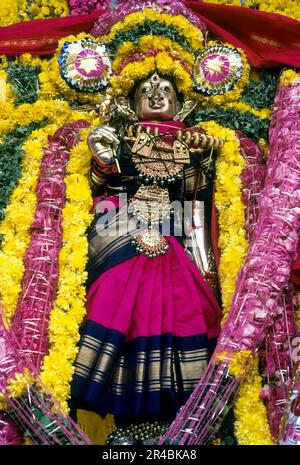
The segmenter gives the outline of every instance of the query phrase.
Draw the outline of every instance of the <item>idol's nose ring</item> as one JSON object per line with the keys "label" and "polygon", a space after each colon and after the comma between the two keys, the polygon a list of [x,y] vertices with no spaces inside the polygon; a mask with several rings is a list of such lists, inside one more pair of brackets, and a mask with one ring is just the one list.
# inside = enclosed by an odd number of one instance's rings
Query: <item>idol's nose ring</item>
{"label": "idol's nose ring", "polygon": [[149,96],[149,100],[152,100],[159,101],[163,100],[163,96],[161,92],[159,90],[155,89]]}

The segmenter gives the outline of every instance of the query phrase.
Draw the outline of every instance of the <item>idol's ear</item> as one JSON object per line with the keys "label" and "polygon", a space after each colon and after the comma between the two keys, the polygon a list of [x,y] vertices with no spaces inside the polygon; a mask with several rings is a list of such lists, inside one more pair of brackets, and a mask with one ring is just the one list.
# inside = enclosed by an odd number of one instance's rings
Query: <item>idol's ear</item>
{"label": "idol's ear", "polygon": [[193,99],[185,99],[181,107],[174,117],[173,119],[176,120],[182,121],[193,111],[197,104],[197,101]]}
{"label": "idol's ear", "polygon": [[131,121],[138,121],[139,119],[138,117],[131,107],[130,100],[128,97],[123,96],[119,96],[115,98],[115,104],[120,115],[120,116],[125,118]]}

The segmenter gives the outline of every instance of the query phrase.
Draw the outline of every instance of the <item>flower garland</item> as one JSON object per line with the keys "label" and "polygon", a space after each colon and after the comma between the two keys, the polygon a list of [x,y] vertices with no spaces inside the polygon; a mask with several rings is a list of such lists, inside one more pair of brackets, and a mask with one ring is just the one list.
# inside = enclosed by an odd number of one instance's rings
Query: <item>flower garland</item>
{"label": "flower garland", "polygon": [[[245,166],[245,160],[240,151],[240,145],[234,131],[222,128],[214,122],[201,123],[201,127],[211,134],[216,134],[226,141],[219,154],[216,164],[216,206],[218,211],[219,229],[219,244],[221,256],[219,272],[224,312],[223,322],[225,321],[231,304],[236,284],[237,275],[244,261],[248,247],[245,228],[245,207],[241,199],[242,181],[242,176]],[[259,396],[261,388],[261,378],[256,367],[256,364],[252,362],[251,368],[243,385],[235,406],[235,429],[236,437],[239,443],[271,444],[272,443],[265,406]],[[230,366],[236,376],[243,374],[240,370],[242,353],[240,353],[235,363]],[[249,423],[259,425],[249,437]],[[249,406],[254,398],[257,404],[257,409],[252,409],[249,415]],[[249,351],[245,351],[245,361],[250,355]]]}
{"label": "flower garland", "polygon": [[140,12],[132,13],[128,15],[122,20],[113,25],[109,34],[101,37],[102,41],[107,44],[117,39],[119,33],[123,34],[139,25],[143,25],[146,23],[154,22],[167,27],[167,28],[172,27],[181,35],[186,39],[189,47],[196,52],[200,48],[203,46],[203,36],[202,31],[194,26],[184,17],[179,15],[173,16],[166,14],[147,8]]}
{"label": "flower garland", "polygon": [[29,0],[17,0],[18,4],[18,8],[19,16],[21,21],[27,21],[35,19],[52,18],[56,17],[67,16],[68,12],[68,6],[66,0],[36,0],[33,2]]}
{"label": "flower garland", "polygon": [[23,174],[19,184],[14,191],[11,197],[11,201],[7,208],[6,216],[0,227],[0,232],[4,237],[0,254],[0,279],[1,299],[4,313],[8,321],[10,321],[15,311],[21,287],[21,282],[23,277],[24,269],[23,259],[31,238],[30,229],[33,221],[36,204],[36,190],[39,174],[39,167],[43,152],[43,148],[47,143],[48,137],[61,125],[61,121],[57,124],[52,124],[40,129],[33,131],[23,147],[25,154],[22,161],[22,168]]}
{"label": "flower garland", "polygon": [[[217,345],[214,358],[210,363],[202,379],[184,408],[179,414],[165,437],[183,444],[201,444],[215,431],[233,403],[235,393],[239,391],[241,377],[228,376],[230,359],[237,352],[250,351],[255,355],[267,335],[267,330],[280,313],[280,301],[290,279],[290,268],[298,246],[300,227],[300,213],[298,200],[300,195],[300,175],[299,126],[299,100],[296,87],[279,87],[276,96],[270,131],[270,151],[265,185],[260,204],[260,213],[245,263],[239,275],[235,292],[230,311]],[[218,354],[228,354],[228,360],[217,360]],[[210,384],[214,386],[212,395],[207,397],[207,388]],[[197,411],[197,419],[191,417]],[[188,431],[184,428],[189,425]]]}
{"label": "flower garland", "polygon": [[2,0],[1,2],[0,19],[0,27],[6,26],[17,23],[19,22],[18,5],[18,0]]}
{"label": "flower garland", "polygon": [[158,49],[160,48],[166,51],[172,52],[176,52],[186,63],[192,66],[194,62],[194,55],[188,52],[178,43],[172,40],[165,36],[161,35],[146,35],[141,37],[138,44],[134,42],[128,41],[122,43],[119,48],[117,56],[113,62],[112,66],[113,70],[118,69],[122,62],[136,53],[144,54],[148,51]]}
{"label": "flower garland", "polygon": [[[111,78],[110,84],[116,95],[128,95],[136,82],[141,79],[145,79],[149,74],[156,71],[173,77],[176,82],[178,90],[188,97],[195,98],[200,101],[202,106],[219,106],[223,103],[237,100],[241,95],[244,89],[249,83],[250,68],[245,55],[243,51],[239,50],[242,62],[242,73],[241,77],[234,85],[232,89],[221,95],[211,95],[207,97],[200,93],[195,92],[192,71],[190,67],[193,61],[193,54],[185,54],[185,59],[189,60],[185,62],[178,48],[171,52],[169,50],[172,46],[172,42],[167,38],[159,42],[160,35],[153,40],[147,41],[148,34],[140,39],[141,45],[126,41],[122,45],[118,44],[119,49],[114,50],[116,57],[112,66],[115,71],[115,75]],[[227,47],[236,50],[230,44],[226,44]],[[136,41],[136,34],[133,34],[132,40]],[[241,103],[241,107],[248,108],[246,104]],[[107,37],[104,36],[99,39],[106,41]],[[112,28],[119,27],[120,23],[118,23]],[[207,45],[214,45],[216,42],[211,42]],[[265,111],[258,114],[265,115]],[[157,49],[152,47],[157,44]],[[253,114],[257,111],[253,109]]]}
{"label": "flower garland", "polygon": [[237,102],[233,102],[225,103],[224,109],[225,108],[232,108],[246,113],[248,112],[259,118],[264,119],[271,119],[272,114],[272,110],[267,108],[261,109],[256,109],[249,105],[243,102],[239,101]]}
{"label": "flower garland", "polygon": [[274,318],[272,327],[269,329],[263,345],[260,350],[260,356],[264,370],[263,374],[265,382],[263,393],[268,398],[267,407],[271,434],[277,441],[280,433],[280,427],[286,406],[295,368],[295,361],[293,355],[293,341],[297,339],[298,332],[295,319],[295,307],[296,301],[294,287],[291,285],[285,289],[282,297],[278,305],[279,309],[278,313],[278,317]]}
{"label": "flower garland", "polygon": [[146,78],[150,73],[157,71],[160,73],[173,77],[176,82],[178,90],[184,94],[188,95],[192,93],[192,80],[190,75],[177,60],[173,59],[167,52],[161,52],[151,58],[146,56],[142,62],[136,62],[130,63],[119,73],[121,74],[112,77],[110,83],[112,88],[116,95],[127,95],[133,87],[136,81]]}
{"label": "flower garland", "polygon": [[[3,310],[9,322],[14,314],[17,303],[24,271],[23,257],[30,241],[30,229],[33,222],[36,205],[36,191],[39,175],[39,168],[43,152],[43,148],[47,145],[48,137],[50,136],[67,121],[71,121],[82,118],[82,114],[71,110],[65,102],[46,102],[39,101],[37,104],[23,106],[36,108],[40,110],[39,116],[34,113],[24,114],[22,109],[16,120],[11,121],[11,125],[21,124],[21,116],[25,116],[29,123],[31,118],[35,119],[44,113],[43,118],[47,117],[55,120],[55,122],[33,132],[23,146],[25,153],[22,162],[22,170],[23,174],[19,184],[14,191],[11,197],[11,201],[6,210],[6,216],[0,227],[0,232],[4,237],[2,248],[0,252],[0,285]],[[52,108],[52,114],[47,112]]]}
{"label": "flower garland", "polygon": [[89,125],[82,119],[73,123],[67,123],[49,138],[48,146],[44,149],[39,171],[39,179],[36,191],[37,199],[37,205],[31,230],[30,244],[23,259],[25,271],[22,281],[21,291],[16,311],[12,320],[11,327],[15,337],[19,343],[18,358],[29,357],[34,371],[39,370],[44,356],[48,349],[48,326],[49,318],[56,296],[58,276],[58,259],[62,243],[62,217],[61,212],[65,205],[65,185],[64,181],[66,166],[68,162],[70,149],[77,143],[79,130]]}
{"label": "flower garland", "polygon": [[[235,419],[234,426],[235,436],[240,444],[269,444],[271,439],[268,422],[267,411],[262,399],[258,395],[262,385],[262,379],[258,369],[258,359],[253,358],[250,362],[247,368],[247,375],[242,383],[240,392],[234,404],[234,415]],[[240,141],[240,149],[247,164],[247,168],[243,170],[241,179],[243,187],[242,199],[246,208],[245,223],[248,241],[250,241],[257,222],[259,211],[259,201],[264,183],[266,170],[263,159],[263,151],[249,139],[246,139],[242,134],[238,134]],[[239,369],[241,375],[244,368],[244,363],[239,362]],[[257,405],[255,409],[252,408],[254,398]],[[249,425],[257,425],[257,429],[249,427]],[[241,354],[236,354],[236,362]]]}
{"label": "flower garland", "polygon": [[69,107],[67,103],[59,100],[39,100],[33,104],[24,104],[16,108],[10,103],[3,103],[0,107],[0,137],[4,134],[10,132],[18,126],[27,126],[33,122],[39,123],[46,119],[47,120],[51,121],[55,120],[56,116],[63,117],[63,115],[69,111]]}
{"label": "flower garland", "polygon": [[166,2],[166,0],[155,0],[155,9],[153,6],[153,0],[147,0],[142,2],[138,2],[135,0],[126,0],[126,2],[119,2],[119,5],[113,10],[109,9],[105,14],[101,15],[101,17],[94,26],[91,33],[97,37],[108,34],[112,27],[117,21],[121,21],[128,15],[134,12],[143,12],[146,7],[152,9],[154,9],[161,13],[166,13],[173,16],[183,16],[189,20],[190,22],[204,33],[208,30],[202,20],[180,0],[172,0],[172,2]]}
{"label": "flower garland", "polygon": [[81,130],[81,142],[70,152],[70,161],[67,168],[66,187],[66,194],[67,202],[63,212],[63,245],[59,257],[59,284],[56,302],[52,311],[49,324],[50,352],[44,359],[41,375],[41,379],[61,404],[64,410],[68,410],[67,402],[70,391],[70,384],[73,373],[73,365],[77,352],[77,344],[79,340],[79,327],[85,315],[85,291],[84,284],[87,278],[85,269],[87,258],[88,243],[85,233],[87,228],[91,221],[92,216],[89,212],[92,205],[92,199],[87,177],[90,164],[90,153],[86,142],[89,130]]}
{"label": "flower garland", "polygon": [[119,75],[122,71],[129,63],[133,63],[142,62],[145,58],[146,57],[154,57],[158,55],[160,53],[165,53],[172,59],[176,62],[178,62],[191,77],[192,75],[192,70],[184,61],[178,54],[169,51],[165,52],[163,49],[160,48],[156,49],[145,52],[145,54],[135,53],[133,55],[122,62],[117,70],[116,69],[115,75]]}
{"label": "flower garland", "polygon": [[69,9],[70,11],[70,15],[75,16],[83,15],[92,13],[93,12],[103,8],[104,7],[108,8],[111,2],[111,0],[88,0],[90,1],[82,0],[68,0]]}
{"label": "flower garland", "polygon": [[283,86],[288,86],[295,83],[296,81],[300,79],[300,73],[295,71],[291,69],[287,69],[289,70],[285,70],[280,77],[280,85]]}
{"label": "flower garland", "polygon": [[[270,445],[275,444],[270,433],[266,409],[260,397],[261,391],[261,378],[258,372],[258,356],[252,359],[247,368],[247,379],[242,383],[237,400],[236,400],[234,409],[235,419],[234,431],[239,445]],[[250,406],[252,410],[248,410]]]}
{"label": "flower garland", "polygon": [[242,265],[247,252],[248,244],[247,245],[245,226],[245,208],[242,202],[241,195],[241,175],[245,166],[245,162],[239,151],[239,141],[233,130],[221,126],[212,120],[208,122],[200,123],[200,127],[204,129],[208,134],[214,134],[225,141],[218,155],[216,162],[216,193],[215,200],[218,213],[219,231],[219,245],[221,257],[219,269],[219,273],[222,292],[222,297],[225,319],[231,303],[235,287],[238,272]]}
{"label": "flower garland", "polygon": [[[6,135],[0,146],[0,220],[3,220],[5,216],[5,210],[9,202],[10,197],[13,190],[16,186],[21,176],[21,168],[20,164],[24,154],[22,147],[26,140],[33,130],[37,129],[44,123],[32,123],[27,126],[19,126],[14,130]],[[1,242],[1,236],[0,238],[0,244]]]}
{"label": "flower garland", "polygon": [[67,0],[36,0],[33,2],[30,0],[1,0],[0,22],[0,26],[6,26],[20,22],[35,19],[51,18],[64,16],[68,16],[68,5]]}
{"label": "flower garland", "polygon": [[[248,379],[243,387],[240,395],[236,404],[235,409],[237,409],[238,415],[240,414],[240,417],[238,425],[243,425],[249,415],[250,418],[250,414],[243,413],[243,401],[245,407],[247,399],[243,399],[241,396],[248,392],[248,399],[251,403],[251,397],[249,394],[249,390],[251,387],[251,380]],[[285,91],[283,87],[282,90],[278,92],[277,98],[276,99],[278,103],[278,107],[276,108],[278,121],[278,126],[277,130],[281,128],[284,133],[285,127],[284,122],[281,121],[280,118],[288,118],[287,113],[281,110],[279,106],[284,101],[284,105],[293,107],[292,97],[290,102],[286,102],[287,99],[284,96]],[[272,144],[274,148],[275,146],[280,154],[281,149],[283,154],[287,151],[286,146],[286,142],[281,141],[284,140],[284,137],[280,138],[277,133],[273,126],[273,131],[271,139]],[[286,338],[290,333],[292,337],[294,331],[293,328],[294,323],[291,318],[284,314],[283,319],[282,317],[284,329],[282,331],[285,336]],[[280,319],[280,314],[279,316],[279,321],[276,321],[276,328],[275,325],[275,320],[273,324],[275,328],[278,333],[279,338],[277,343],[275,339],[275,349],[279,351],[280,344],[278,344],[279,340],[282,344],[282,338],[278,327],[281,323]],[[275,416],[272,420],[272,429],[275,433],[278,426],[278,418]],[[283,278],[283,273],[285,273],[285,268],[279,265],[277,267],[277,271],[278,275],[280,269],[281,279]],[[272,301],[273,300],[270,295],[269,299],[265,305],[269,306],[269,311],[272,311],[273,308]],[[295,74],[289,72],[288,77],[291,78],[290,82],[293,82],[295,78]],[[282,170],[281,167],[280,172],[275,172],[274,177],[275,179],[278,178],[278,183],[280,178],[279,177]],[[260,295],[265,300],[262,292],[255,291],[257,292],[252,291],[254,295]],[[287,307],[286,310],[287,313],[293,315],[292,306],[291,308]],[[279,355],[278,352],[275,356],[277,361],[277,357],[287,357],[284,353]],[[289,210],[290,217],[289,221],[292,225],[292,209]],[[283,311],[280,304],[276,304],[278,305],[278,310],[279,314],[282,313]],[[287,369],[288,365],[288,361],[284,359],[283,366]],[[289,127],[294,118],[295,123],[298,119],[294,116],[291,116],[291,121]],[[272,365],[271,368],[271,373],[268,367],[268,360],[267,362],[267,366],[269,377],[272,372]],[[280,408],[275,411],[274,414],[281,414]],[[283,82],[286,83],[287,81],[287,76],[283,76]],[[281,148],[279,143],[278,145],[278,139],[285,146]],[[258,306],[254,301],[251,305],[254,308]],[[284,187],[286,188],[281,190],[284,192],[289,190],[289,187]],[[287,254],[291,251],[291,246],[289,244]],[[283,385],[280,389],[284,391],[287,387]],[[243,439],[243,434],[239,434],[242,441]],[[271,352],[267,357],[274,356]],[[296,190],[296,184],[294,179],[294,187]],[[288,302],[289,298],[282,299]],[[260,280],[267,282],[267,280],[263,280],[260,276]],[[249,332],[248,337],[253,337]],[[292,233],[289,238],[291,242]],[[277,166],[278,162],[275,162],[275,166]],[[270,175],[270,179],[274,180]],[[262,203],[263,207],[266,204]],[[288,328],[286,326],[288,321]],[[284,217],[283,213],[280,214]],[[294,196],[297,196],[296,192]],[[295,225],[297,224],[295,219]],[[278,189],[278,185],[277,187],[276,191]],[[288,384],[288,379],[286,381]],[[279,394],[282,395],[282,392]],[[260,444],[260,442],[255,442],[258,443]],[[275,395],[277,394],[275,391]]]}

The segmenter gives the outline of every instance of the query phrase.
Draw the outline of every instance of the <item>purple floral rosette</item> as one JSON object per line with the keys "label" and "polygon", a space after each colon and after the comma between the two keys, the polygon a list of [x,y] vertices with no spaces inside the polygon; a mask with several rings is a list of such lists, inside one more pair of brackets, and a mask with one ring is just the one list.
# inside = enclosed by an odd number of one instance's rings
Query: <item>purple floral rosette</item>
{"label": "purple floral rosette", "polygon": [[213,45],[206,48],[198,54],[194,67],[194,90],[201,93],[206,96],[222,94],[232,89],[234,85],[239,81],[243,73],[243,65],[241,53],[237,50],[222,44]]}
{"label": "purple floral rosette", "polygon": [[58,60],[62,77],[70,87],[80,92],[94,93],[103,91],[107,87],[109,79],[112,73],[111,66],[111,62],[107,53],[104,45],[88,38],[72,42],[66,41],[63,46]]}

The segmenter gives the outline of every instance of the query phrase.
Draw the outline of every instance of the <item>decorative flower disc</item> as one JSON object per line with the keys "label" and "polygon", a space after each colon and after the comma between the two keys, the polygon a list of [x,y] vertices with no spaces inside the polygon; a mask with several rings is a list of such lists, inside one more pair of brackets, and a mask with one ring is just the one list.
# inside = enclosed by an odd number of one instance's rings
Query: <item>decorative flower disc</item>
{"label": "decorative flower disc", "polygon": [[88,38],[82,40],[71,42],[65,42],[61,50],[59,58],[59,64],[62,78],[66,81],[69,86],[80,92],[97,92],[101,91],[107,87],[108,81],[112,73],[111,68],[111,63],[106,51],[105,46]]}
{"label": "decorative flower disc", "polygon": [[242,55],[238,50],[228,47],[225,45],[213,45],[205,49],[198,55],[194,67],[194,90],[208,96],[222,94],[232,89],[234,85],[239,81],[243,73],[243,68]]}

